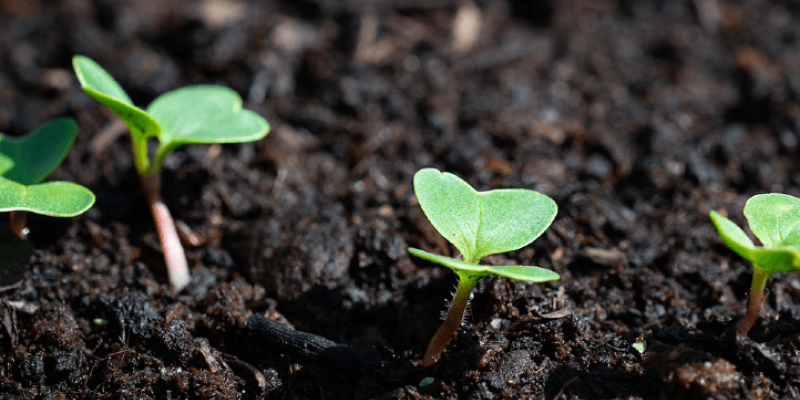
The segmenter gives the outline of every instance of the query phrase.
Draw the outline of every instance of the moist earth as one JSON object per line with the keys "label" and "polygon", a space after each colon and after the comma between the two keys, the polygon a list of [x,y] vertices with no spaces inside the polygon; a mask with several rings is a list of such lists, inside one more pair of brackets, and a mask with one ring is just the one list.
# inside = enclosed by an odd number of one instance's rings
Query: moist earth
{"label": "moist earth", "polygon": [[[70,219],[29,216],[30,243],[35,250],[19,284],[0,293],[0,392],[19,399],[403,399],[798,398],[800,389],[800,276],[779,273],[767,287],[767,300],[749,337],[737,337],[733,328],[744,312],[753,267],[724,246],[707,215],[717,209],[744,227],[743,206],[749,196],[772,191],[800,196],[800,4],[789,1],[729,0],[632,1],[588,0],[286,1],[0,0],[0,131],[18,136],[58,116],[75,117],[81,128],[72,152],[50,179],[76,181],[97,193],[97,204],[84,215]],[[436,366],[424,369],[418,364],[456,282],[453,272],[407,255],[408,246],[454,257],[458,254],[428,223],[413,195],[412,174],[426,166],[455,173],[479,189],[522,187],[546,193],[560,208],[552,227],[530,247],[485,259],[484,263],[535,265],[559,272],[562,280],[541,285],[488,278],[478,285],[463,327]],[[69,64],[74,53],[89,56],[105,67],[142,107],[165,91],[192,84],[225,84],[244,96],[244,106],[268,118],[273,131],[257,143],[182,147],[164,163],[162,193],[185,239],[193,281],[182,293],[170,291],[159,243],[134,169],[127,130],[113,115],[81,91]],[[254,334],[253,320],[269,320],[315,346],[301,350]],[[631,346],[645,342],[642,354]]]}

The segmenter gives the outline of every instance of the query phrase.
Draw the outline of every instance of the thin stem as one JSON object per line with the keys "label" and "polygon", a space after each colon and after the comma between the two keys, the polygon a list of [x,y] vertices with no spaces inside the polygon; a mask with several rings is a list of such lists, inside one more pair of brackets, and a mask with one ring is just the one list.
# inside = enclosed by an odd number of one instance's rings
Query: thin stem
{"label": "thin stem", "polygon": [[137,134],[134,134],[134,129],[137,129],[129,124],[128,124],[132,137],[132,149],[135,166],[140,175],[149,177],[153,175],[150,171],[151,169],[147,147],[147,140],[145,137],[143,132],[136,130]]}
{"label": "thin stem", "polygon": [[140,175],[142,186],[148,201],[158,234],[161,243],[171,287],[177,291],[182,290],[190,281],[190,275],[183,247],[176,230],[174,222],[168,209],[162,200],[160,193],[160,176],[157,174],[152,176],[146,177]]}
{"label": "thin stem", "polygon": [[431,340],[423,357],[422,366],[427,367],[436,363],[441,357],[441,355],[448,344],[455,335],[460,325],[462,324],[464,315],[470,296],[480,277],[475,277],[464,274],[459,274],[459,283],[451,305],[447,313],[444,321]]}
{"label": "thin stem", "polygon": [[27,212],[25,211],[10,211],[10,219],[9,223],[10,229],[15,235],[22,239],[26,239],[27,235],[25,228],[26,228]]}
{"label": "thin stem", "polygon": [[754,272],[749,297],[748,306],[744,318],[740,320],[736,327],[736,331],[738,335],[746,335],[755,323],[760,315],[760,311],[764,298],[764,289],[767,280],[771,277],[772,273],[754,265]]}
{"label": "thin stem", "polygon": [[178,146],[172,143],[168,145],[164,145],[164,142],[159,141],[159,145],[153,158],[151,162],[150,160],[149,167],[148,176],[154,175],[159,173],[163,164],[165,157],[173,152]]}

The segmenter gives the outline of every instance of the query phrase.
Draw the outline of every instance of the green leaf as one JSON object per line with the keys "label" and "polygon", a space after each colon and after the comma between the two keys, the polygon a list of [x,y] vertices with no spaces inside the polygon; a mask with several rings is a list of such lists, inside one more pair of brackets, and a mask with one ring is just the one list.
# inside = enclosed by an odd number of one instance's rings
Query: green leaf
{"label": "green leaf", "polygon": [[800,269],[800,247],[792,246],[785,246],[773,248],[760,247],[756,247],[743,230],[729,219],[724,217],[715,211],[711,211],[710,216],[714,225],[725,243],[736,253],[754,264],[755,267],[771,272],[788,272]]}
{"label": "green leaf", "polygon": [[447,267],[452,269],[458,273],[468,273],[472,278],[493,275],[504,277],[525,282],[536,283],[552,281],[560,279],[558,274],[550,270],[532,266],[487,266],[467,263],[467,262],[429,253],[415,248],[409,248],[408,252],[415,256]]}
{"label": "green leaf", "polygon": [[749,256],[751,250],[756,249],[752,241],[742,229],[732,221],[715,211],[710,211],[710,217],[718,232],[728,247],[741,256],[745,258]]}
{"label": "green leaf", "polygon": [[528,189],[500,189],[483,192],[478,192],[467,183],[454,175],[431,168],[426,168],[417,172],[414,177],[414,188],[422,210],[439,233],[454,245],[461,253],[466,262],[475,264],[485,256],[516,250],[529,244],[541,235],[553,221],[557,213],[557,204],[545,195]]}
{"label": "green leaf", "polygon": [[98,64],[86,56],[75,55],[73,59],[73,66],[77,77],[84,91],[96,100],[110,109],[127,124],[136,144],[145,143],[149,137],[159,137],[161,130],[160,125],[149,115],[143,110],[135,106],[127,94],[110,74]]}
{"label": "green leaf", "polygon": [[13,160],[9,157],[5,155],[0,150],[0,176],[1,176],[7,171],[11,169],[14,165],[15,164]]}
{"label": "green leaf", "polygon": [[52,173],[61,163],[68,153],[76,136],[78,128],[74,120],[67,118],[61,118],[50,122],[22,137],[16,138],[0,134],[0,152],[3,156],[0,160],[0,174],[5,178],[24,185],[29,185],[39,183]]}
{"label": "green leaf", "polygon": [[84,187],[70,182],[50,182],[26,186],[10,180],[0,177],[0,212],[15,211],[27,211],[39,214],[60,217],[71,217],[82,213],[92,206],[95,200],[93,193]]}
{"label": "green leaf", "polygon": [[745,203],[744,212],[751,230],[766,248],[775,248],[781,246],[795,246],[800,245],[800,199],[786,194],[773,193],[753,196]]}
{"label": "green leaf", "polygon": [[269,130],[268,122],[256,113],[242,109],[242,100],[236,92],[226,87],[209,85],[199,85],[179,89],[163,94],[147,107],[147,112],[161,124],[162,130],[159,140],[165,143],[192,144],[227,143],[238,143],[258,140],[266,136]]}
{"label": "green leaf", "polygon": [[[164,94],[155,99],[145,111],[133,105],[129,97],[112,76],[98,64],[90,59],[82,56],[74,56],[73,61],[74,69],[85,92],[109,108],[127,124],[132,134],[135,162],[140,174],[147,176],[152,175],[159,171],[165,157],[182,144],[236,143],[259,140],[269,133],[269,125],[263,117],[251,111],[242,109],[242,98],[233,90],[221,86],[201,85],[178,89]],[[147,153],[146,142],[149,137],[158,137],[159,147],[151,163]]]}

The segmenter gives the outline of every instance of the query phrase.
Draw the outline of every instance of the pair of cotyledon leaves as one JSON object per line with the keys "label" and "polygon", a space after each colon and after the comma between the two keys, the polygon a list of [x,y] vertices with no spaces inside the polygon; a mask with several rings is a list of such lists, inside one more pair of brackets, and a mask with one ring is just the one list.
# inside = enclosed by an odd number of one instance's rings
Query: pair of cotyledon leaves
{"label": "pair of cotyledon leaves", "polygon": [[82,186],[69,182],[54,182],[40,183],[56,169],[66,156],[73,142],[77,132],[77,125],[72,119],[62,118],[53,121],[20,138],[10,137],[0,134],[0,212],[15,211],[27,211],[50,216],[69,217],[83,213],[94,203],[95,198],[91,191]]}
{"label": "pair of cotyledon leaves", "polygon": [[733,251],[754,264],[755,268],[772,272],[787,272],[800,269],[800,199],[786,194],[773,193],[753,196],[745,203],[744,214],[753,233],[760,241],[763,247],[757,247],[742,229],[727,218],[714,211],[709,214],[723,240]]}
{"label": "pair of cotyledon leaves", "polygon": [[[257,114],[241,108],[241,99],[237,93],[225,87],[210,85],[191,86],[166,93],[149,105],[146,111],[134,106],[128,95],[106,71],[91,59],[81,56],[74,56],[73,65],[77,76],[85,92],[109,108],[126,122],[131,132],[137,168],[144,175],[152,175],[159,171],[164,158],[182,144],[235,143],[262,139],[269,131],[269,124]],[[12,138],[0,135],[0,211],[26,211],[55,216],[73,216],[82,213],[94,203],[94,196],[87,188],[68,182],[55,182],[41,183],[63,160],[70,148],[77,132],[77,126],[72,119],[58,119],[21,138]],[[146,144],[150,136],[159,139],[159,148],[152,163],[147,157]]]}
{"label": "pair of cotyledon leaves", "polygon": [[[136,167],[143,176],[153,175],[160,170],[164,157],[183,144],[238,143],[259,140],[267,135],[269,128],[267,121],[256,113],[242,108],[242,100],[236,92],[229,88],[213,85],[200,85],[187,87],[168,92],[158,97],[144,110],[134,105],[128,95],[106,70],[91,59],[78,55],[73,58],[73,67],[85,92],[110,109],[127,124],[132,135]],[[159,146],[151,163],[147,155],[146,148],[147,139],[153,137],[158,138]]]}
{"label": "pair of cotyledon leaves", "polygon": [[413,255],[450,268],[459,273],[464,273],[471,277],[496,275],[527,282],[545,282],[559,279],[559,275],[550,270],[529,266],[484,266],[477,263],[486,256],[517,250],[528,245],[541,235],[553,221],[557,213],[557,205],[552,199],[540,193],[525,189],[498,189],[479,193],[467,183],[454,175],[431,168],[424,168],[414,175],[414,189],[422,210],[436,230],[459,250],[464,261],[433,254],[414,248],[407,250]]}

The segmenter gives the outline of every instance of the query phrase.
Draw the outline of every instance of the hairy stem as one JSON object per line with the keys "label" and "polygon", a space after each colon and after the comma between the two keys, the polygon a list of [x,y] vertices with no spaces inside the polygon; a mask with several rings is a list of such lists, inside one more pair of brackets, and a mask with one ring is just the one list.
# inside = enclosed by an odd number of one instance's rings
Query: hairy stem
{"label": "hairy stem", "polygon": [[12,233],[22,239],[26,239],[27,235],[25,231],[26,225],[27,215],[27,211],[10,211],[10,219],[9,226]]}
{"label": "hairy stem", "polygon": [[463,321],[464,313],[468,304],[470,296],[478,281],[478,277],[472,277],[465,274],[459,274],[459,283],[453,299],[444,321],[431,340],[423,357],[422,366],[427,367],[436,363],[441,357],[444,350],[456,333]]}
{"label": "hairy stem", "polygon": [[738,335],[746,335],[755,323],[760,315],[760,311],[764,298],[764,288],[767,280],[773,274],[757,266],[754,266],[754,273],[751,286],[748,305],[746,313],[743,319],[739,321],[736,327],[736,331]]}
{"label": "hairy stem", "polygon": [[143,189],[147,198],[155,224],[158,236],[161,243],[171,287],[177,291],[183,289],[190,281],[190,275],[183,247],[176,230],[174,222],[168,209],[162,200],[160,193],[160,176],[157,174],[148,177],[140,176]]}

